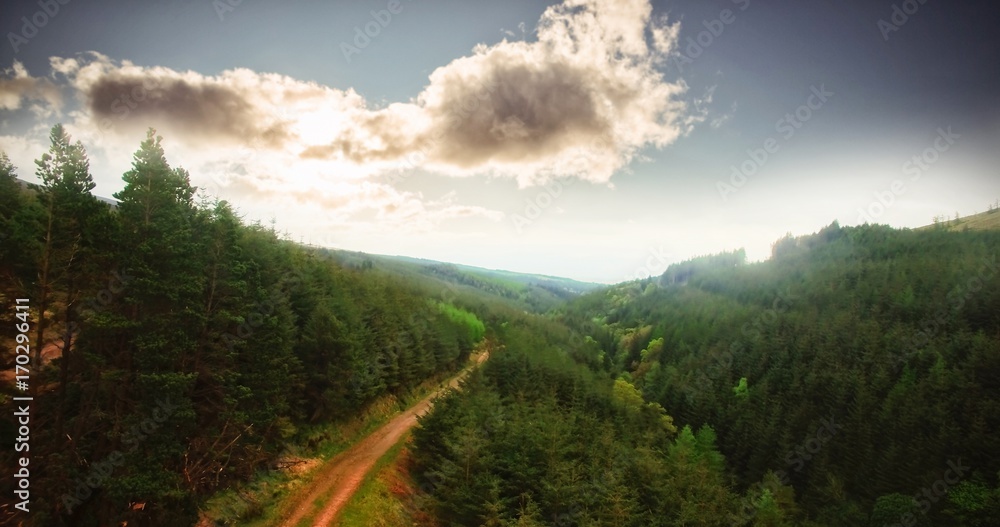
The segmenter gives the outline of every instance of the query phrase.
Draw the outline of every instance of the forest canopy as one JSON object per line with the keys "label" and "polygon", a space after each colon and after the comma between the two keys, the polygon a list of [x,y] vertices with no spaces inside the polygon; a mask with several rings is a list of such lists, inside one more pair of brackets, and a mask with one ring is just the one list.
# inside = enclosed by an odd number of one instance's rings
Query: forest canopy
{"label": "forest canopy", "polygon": [[[274,460],[286,443],[313,425],[354,416],[381,394],[403,394],[434,374],[456,370],[485,333],[483,321],[462,306],[432,301],[414,285],[374,269],[345,268],[320,253],[287,241],[265,225],[244,223],[230,204],[199,195],[184,169],[172,166],[165,157],[161,138],[150,130],[136,152],[114,205],[96,198],[85,149],[58,125],[51,130],[51,149],[36,162],[41,185],[23,185],[6,155],[0,157],[0,226],[4,236],[0,262],[3,343],[13,343],[15,298],[29,298],[39,316],[32,324],[33,395],[32,500],[36,525],[114,524],[141,520],[153,525],[189,525],[196,522],[198,503],[213,492],[245,479]],[[0,421],[4,437],[13,437],[17,427],[11,410]],[[2,466],[15,466],[15,451],[3,449]],[[3,494],[12,495],[12,480],[4,477]],[[4,353],[5,369],[13,369],[13,354]]]}

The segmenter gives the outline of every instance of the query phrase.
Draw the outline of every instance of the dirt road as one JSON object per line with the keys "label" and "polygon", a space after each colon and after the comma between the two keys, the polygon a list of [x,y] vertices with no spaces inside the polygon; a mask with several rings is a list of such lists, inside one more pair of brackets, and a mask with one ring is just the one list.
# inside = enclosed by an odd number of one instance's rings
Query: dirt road
{"label": "dirt road", "polygon": [[[281,523],[281,527],[294,527],[304,518],[318,509],[316,501],[324,497],[328,498],[321,510],[317,511],[312,525],[316,527],[333,525],[338,514],[351,497],[358,489],[366,475],[386,452],[401,439],[404,434],[416,425],[418,416],[423,414],[430,408],[432,399],[447,388],[442,388],[393,419],[346,451],[333,458],[322,467],[302,501],[295,506],[285,520]],[[488,358],[488,353],[484,352],[475,357],[475,365],[464,370],[449,382],[448,387],[455,388],[470,371]]]}

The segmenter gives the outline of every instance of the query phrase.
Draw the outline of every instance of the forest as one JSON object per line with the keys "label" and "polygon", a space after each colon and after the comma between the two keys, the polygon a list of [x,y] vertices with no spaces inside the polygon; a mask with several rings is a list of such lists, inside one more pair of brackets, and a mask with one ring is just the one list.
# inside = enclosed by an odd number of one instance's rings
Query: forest
{"label": "forest", "polygon": [[[4,371],[14,371],[16,342],[30,347],[32,525],[194,525],[207,499],[271,466],[289,443],[308,443],[320,425],[352,418],[384,394],[406,394],[423,382],[457,371],[483,339],[497,343],[489,361],[440,398],[412,434],[408,470],[414,492],[398,498],[410,514],[406,526],[929,526],[985,527],[1000,519],[1000,232],[942,224],[918,230],[832,224],[814,234],[777,240],[767,261],[749,264],[742,249],[673,264],[660,276],[572,293],[552,282],[529,286],[451,265],[408,264],[305,247],[258,223],[246,224],[230,204],[199,194],[185,171],[166,162],[161,138],[150,129],[112,202],[97,198],[84,147],[56,125],[48,152],[35,163],[41,185],[23,184],[6,155],[0,156],[0,339]],[[0,429],[6,443],[18,433],[12,398],[24,394],[5,381]],[[28,337],[18,338],[17,298],[32,302]],[[4,448],[1,465],[13,468],[19,454]],[[15,510],[7,508],[0,523],[20,521]],[[5,477],[1,493],[12,496],[15,482]]]}
{"label": "forest", "polygon": [[834,223],[814,235],[779,239],[768,262],[747,265],[742,250],[701,257],[670,266],[662,276],[618,285],[571,300],[534,329],[507,328],[507,354],[486,365],[466,396],[452,398],[426,420],[414,439],[418,474],[443,525],[673,525],[796,526],[995,525],[1000,513],[1000,280],[997,261],[1000,233],[943,225],[921,230],[898,230],[878,225],[843,228]]}
{"label": "forest", "polygon": [[[381,272],[343,267],[321,254],[285,240],[265,225],[244,223],[228,203],[199,198],[184,169],[169,166],[160,139],[151,130],[136,152],[114,206],[91,195],[94,185],[83,146],[58,125],[51,130],[51,150],[36,162],[42,186],[22,186],[5,154],[0,160],[0,230],[4,235],[0,261],[4,371],[14,371],[15,298],[29,298],[37,316],[30,324],[32,419],[30,450],[33,525],[193,525],[200,502],[212,493],[247,478],[279,456],[285,443],[310,432],[317,424],[346,418],[383,393],[403,393],[435,373],[456,370],[485,331],[479,317],[450,302],[453,295],[434,295]],[[17,428],[11,397],[25,395],[4,382],[2,435],[12,445]],[[5,447],[0,465],[14,468],[19,453]],[[4,477],[2,495],[12,497],[14,480]],[[5,522],[16,512],[10,508],[3,512]]]}

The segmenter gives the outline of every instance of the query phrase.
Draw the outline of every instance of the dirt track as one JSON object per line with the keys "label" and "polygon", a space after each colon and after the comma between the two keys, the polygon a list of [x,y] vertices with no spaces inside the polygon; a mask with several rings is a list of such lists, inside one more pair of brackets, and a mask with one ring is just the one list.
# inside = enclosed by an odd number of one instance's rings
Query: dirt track
{"label": "dirt track", "polygon": [[[380,457],[399,441],[404,434],[416,425],[418,416],[423,414],[430,408],[432,399],[447,388],[442,388],[424,399],[375,431],[350,448],[327,462],[311,484],[311,488],[305,493],[306,497],[297,503],[280,525],[284,527],[293,527],[316,510],[316,501],[324,497],[329,498],[316,514],[312,525],[316,527],[333,525],[338,514],[351,497],[358,489],[361,483]],[[471,371],[471,367],[464,370],[449,381],[448,387],[454,388]],[[488,353],[484,352],[476,357],[476,367],[488,358]]]}

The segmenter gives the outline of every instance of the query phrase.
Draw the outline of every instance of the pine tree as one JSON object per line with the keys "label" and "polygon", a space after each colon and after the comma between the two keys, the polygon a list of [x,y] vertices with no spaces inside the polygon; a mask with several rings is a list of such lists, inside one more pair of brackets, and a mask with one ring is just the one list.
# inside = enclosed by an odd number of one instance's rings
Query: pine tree
{"label": "pine tree", "polygon": [[55,436],[60,444],[64,443],[64,426],[67,415],[67,391],[75,376],[82,373],[84,362],[77,359],[73,349],[75,336],[79,331],[84,298],[95,295],[105,280],[107,241],[112,220],[108,208],[91,194],[95,184],[89,171],[89,162],[82,142],[73,143],[62,125],[55,125],[50,132],[51,148],[36,161],[37,174],[42,181],[41,200],[45,207],[44,232],[40,247],[38,286],[39,314],[36,329],[35,363],[41,367],[40,353],[49,345],[47,334],[50,327],[59,331],[60,370],[55,430]]}
{"label": "pine tree", "polygon": [[[202,246],[192,228],[195,212],[192,202],[194,191],[184,170],[171,168],[165,158],[160,138],[151,129],[135,155],[132,169],[124,174],[125,188],[117,194],[120,230],[114,255],[119,267],[127,270],[131,278],[128,285],[105,312],[99,314],[90,325],[86,349],[106,364],[92,389],[96,400],[114,401],[112,406],[99,413],[110,422],[96,425],[111,431],[112,442],[100,449],[124,451],[124,471],[106,485],[111,500],[149,502],[148,517],[181,516],[195,514],[189,495],[177,495],[177,489],[199,485],[181,469],[195,454],[189,451],[190,438],[198,434],[199,425],[193,400],[198,374],[193,369],[204,313],[203,303],[205,258]],[[134,434],[153,414],[162,416],[155,433]],[[99,518],[109,523],[111,511],[104,509]]]}
{"label": "pine tree", "polygon": [[320,304],[307,321],[301,333],[297,354],[306,366],[305,393],[308,398],[310,409],[310,421],[317,422],[347,415],[354,409],[350,380],[352,376],[351,359],[357,352],[356,346],[348,332],[348,327],[335,316],[329,306]]}
{"label": "pine tree", "polygon": [[[43,209],[38,203],[33,191],[24,191],[17,177],[16,169],[5,152],[0,152],[0,285],[0,290],[6,302],[13,303],[13,299],[34,296],[34,285],[38,278],[37,263],[39,259],[41,234],[43,226]],[[4,312],[0,316],[4,321],[8,320],[8,315],[15,310],[4,304]],[[13,328],[13,324],[4,323],[4,328]]]}
{"label": "pine tree", "polygon": [[[101,205],[90,193],[95,185],[89,171],[89,163],[83,145],[78,141],[74,144],[62,125],[58,124],[52,128],[50,135],[51,146],[49,151],[36,161],[37,168],[36,175],[43,181],[42,198],[46,211],[44,235],[38,281],[38,303],[39,315],[36,327],[35,366],[41,368],[41,353],[45,345],[45,334],[49,321],[48,312],[51,307],[53,291],[62,290],[69,294],[64,300],[67,313],[71,313],[79,294],[78,279],[88,245],[92,247],[95,225],[94,219],[100,212]],[[67,282],[66,286],[60,287],[59,281]]]}

